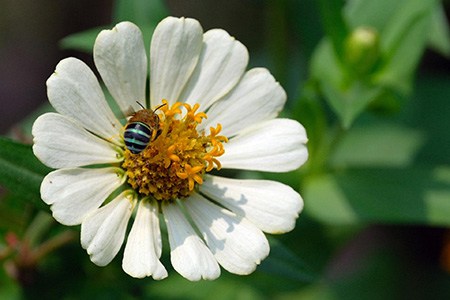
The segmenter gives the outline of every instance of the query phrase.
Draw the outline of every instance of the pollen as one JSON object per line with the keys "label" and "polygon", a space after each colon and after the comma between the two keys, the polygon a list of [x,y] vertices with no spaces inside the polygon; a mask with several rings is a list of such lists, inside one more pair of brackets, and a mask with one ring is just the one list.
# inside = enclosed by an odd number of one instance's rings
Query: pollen
{"label": "pollen", "polygon": [[158,200],[172,200],[185,198],[192,194],[197,187],[203,183],[203,175],[215,168],[220,169],[221,165],[218,159],[224,152],[223,144],[228,141],[227,137],[219,134],[222,128],[220,124],[209,129],[209,135],[202,131],[198,131],[197,126],[208,116],[203,112],[197,112],[199,104],[192,106],[186,103],[175,102],[170,108],[167,101],[163,100],[163,105],[158,111],[160,123],[158,136],[141,152],[135,155],[126,149],[124,153],[124,160],[121,167],[125,170],[128,182],[140,195],[151,196]]}

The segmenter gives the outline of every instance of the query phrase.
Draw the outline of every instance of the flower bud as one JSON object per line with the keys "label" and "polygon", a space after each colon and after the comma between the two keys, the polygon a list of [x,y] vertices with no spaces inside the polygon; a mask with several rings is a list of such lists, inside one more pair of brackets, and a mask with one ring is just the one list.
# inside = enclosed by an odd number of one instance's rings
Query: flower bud
{"label": "flower bud", "polygon": [[356,73],[361,75],[366,74],[372,70],[379,57],[379,37],[378,33],[375,29],[367,27],[358,27],[348,36],[345,45],[345,60],[351,69]]}

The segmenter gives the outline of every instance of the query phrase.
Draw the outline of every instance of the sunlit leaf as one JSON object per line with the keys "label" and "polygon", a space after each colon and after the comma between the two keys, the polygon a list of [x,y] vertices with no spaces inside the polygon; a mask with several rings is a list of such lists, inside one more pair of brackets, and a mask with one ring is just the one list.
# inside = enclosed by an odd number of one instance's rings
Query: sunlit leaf
{"label": "sunlit leaf", "polygon": [[450,226],[450,168],[446,167],[437,168],[377,169],[350,170],[334,174],[326,174],[312,178],[307,182],[303,193],[306,203],[305,212],[322,222],[330,224],[350,224],[356,222],[378,222],[404,224],[418,224],[440,226]]}
{"label": "sunlit leaf", "polygon": [[351,128],[339,143],[334,150],[330,161],[331,165],[336,168],[361,167],[404,167],[412,164],[415,157],[418,151],[425,141],[424,135],[420,131],[411,129],[398,124],[378,122]]}
{"label": "sunlit leaf", "polygon": [[[429,10],[424,12],[418,12],[404,23],[404,27],[392,29],[391,34],[385,33],[381,35],[381,46],[384,54],[384,58],[381,69],[375,78],[376,82],[396,88],[406,93],[409,92],[412,78],[415,70],[424,51],[427,41],[431,23],[431,16]],[[397,21],[391,21],[394,23]]]}
{"label": "sunlit leaf", "polygon": [[343,89],[338,89],[334,86],[326,82],[322,83],[323,91],[328,101],[341,119],[344,128],[349,128],[355,119],[367,106],[370,103],[379,97],[383,92],[383,88],[380,86],[373,86],[361,81],[356,81],[348,87],[344,87]]}

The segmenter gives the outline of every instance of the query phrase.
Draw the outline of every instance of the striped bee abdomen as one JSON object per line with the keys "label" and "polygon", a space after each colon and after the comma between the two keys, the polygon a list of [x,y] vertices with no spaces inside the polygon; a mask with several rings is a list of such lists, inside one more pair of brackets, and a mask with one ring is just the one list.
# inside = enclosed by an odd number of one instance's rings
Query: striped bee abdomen
{"label": "striped bee abdomen", "polygon": [[146,124],[142,122],[131,122],[126,126],[124,134],[124,141],[127,148],[132,154],[137,154],[143,151],[147,146],[150,142],[152,137],[152,129]]}

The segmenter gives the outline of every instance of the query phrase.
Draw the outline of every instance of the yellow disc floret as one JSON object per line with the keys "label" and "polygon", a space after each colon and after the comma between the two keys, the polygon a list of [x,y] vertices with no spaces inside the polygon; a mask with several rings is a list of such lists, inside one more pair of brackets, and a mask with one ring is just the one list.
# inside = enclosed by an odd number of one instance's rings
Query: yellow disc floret
{"label": "yellow disc floret", "polygon": [[[160,127],[161,133],[143,151],[137,154],[132,154],[129,150],[125,150],[125,158],[122,164],[128,178],[128,182],[138,193],[153,197],[158,200],[173,200],[187,197],[194,191],[195,186],[203,183],[203,175],[215,168],[220,169],[221,165],[217,158],[224,153],[223,143],[228,141],[226,137],[219,134],[221,130],[221,125],[217,124],[216,128],[211,127],[209,136],[204,131],[198,132],[197,127],[207,115],[203,112],[197,112],[199,104],[192,106],[186,103],[176,103],[169,107],[166,100],[162,100],[165,105],[159,109]],[[183,107],[187,112],[182,117]]]}

